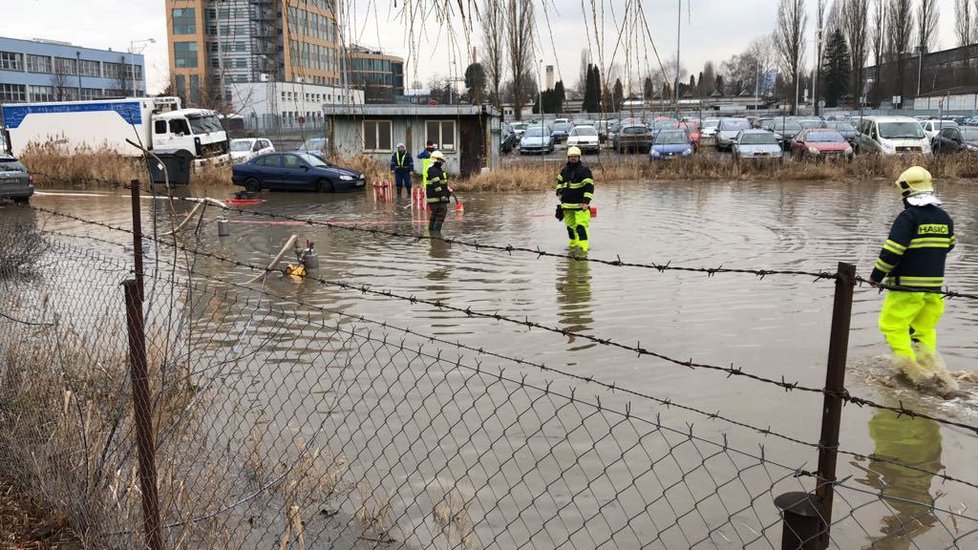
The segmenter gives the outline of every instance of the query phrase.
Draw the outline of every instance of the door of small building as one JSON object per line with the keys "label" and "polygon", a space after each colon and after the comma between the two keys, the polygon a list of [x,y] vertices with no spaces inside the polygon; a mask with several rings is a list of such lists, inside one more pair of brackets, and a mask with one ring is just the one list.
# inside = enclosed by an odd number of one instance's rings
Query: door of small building
{"label": "door of small building", "polygon": [[484,156],[483,147],[484,143],[483,130],[479,122],[479,117],[466,117],[461,119],[460,130],[460,157],[459,161],[460,171],[460,175],[466,177],[478,173],[484,164]]}

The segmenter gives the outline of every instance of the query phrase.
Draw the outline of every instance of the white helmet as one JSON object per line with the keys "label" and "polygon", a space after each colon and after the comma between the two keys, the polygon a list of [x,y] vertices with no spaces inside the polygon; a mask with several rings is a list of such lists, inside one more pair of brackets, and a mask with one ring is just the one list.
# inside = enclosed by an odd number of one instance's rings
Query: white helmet
{"label": "white helmet", "polygon": [[567,149],[567,157],[575,156],[580,157],[582,154],[581,149],[576,146],[572,146]]}
{"label": "white helmet", "polygon": [[432,152],[430,156],[430,157],[433,161],[436,160],[445,161],[446,159],[444,155],[440,150],[435,150],[437,151]]}

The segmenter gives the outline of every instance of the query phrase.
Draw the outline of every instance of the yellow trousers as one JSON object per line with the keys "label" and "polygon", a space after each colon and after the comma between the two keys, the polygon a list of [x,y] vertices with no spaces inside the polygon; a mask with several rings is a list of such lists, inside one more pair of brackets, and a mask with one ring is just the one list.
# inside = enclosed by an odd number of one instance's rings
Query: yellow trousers
{"label": "yellow trousers", "polygon": [[917,339],[922,350],[934,355],[937,348],[937,326],[944,310],[944,303],[941,294],[918,292],[888,291],[883,303],[879,319],[879,327],[894,355],[904,357],[913,361],[917,360],[912,344],[910,329],[913,328],[913,339]]}
{"label": "yellow trousers", "polygon": [[566,209],[564,212],[564,220],[568,234],[570,248],[579,247],[582,251],[587,252],[589,247],[589,232],[590,210]]}

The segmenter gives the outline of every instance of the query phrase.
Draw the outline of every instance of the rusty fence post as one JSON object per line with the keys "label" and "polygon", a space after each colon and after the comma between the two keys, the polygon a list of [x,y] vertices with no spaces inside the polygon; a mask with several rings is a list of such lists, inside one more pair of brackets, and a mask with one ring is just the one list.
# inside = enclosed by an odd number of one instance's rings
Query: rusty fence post
{"label": "rusty fence post", "polygon": [[140,296],[140,311],[143,298],[144,281],[142,240],[141,221],[140,188],[138,180],[130,180],[130,187],[131,192],[132,206],[134,257],[134,268],[135,278],[139,288]]}
{"label": "rusty fence post", "polygon": [[855,265],[839,262],[834,297],[820,437],[816,487],[814,495],[796,492],[780,495],[774,502],[782,511],[783,521],[782,550],[790,549],[819,550],[828,548],[830,541],[833,499],[842,411],[845,373],[856,272]]}

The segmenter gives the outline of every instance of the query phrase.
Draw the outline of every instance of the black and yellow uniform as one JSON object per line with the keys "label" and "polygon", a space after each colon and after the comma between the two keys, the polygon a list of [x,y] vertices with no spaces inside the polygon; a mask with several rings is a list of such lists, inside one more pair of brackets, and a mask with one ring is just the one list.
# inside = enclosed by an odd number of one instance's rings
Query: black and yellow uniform
{"label": "black and yellow uniform", "polygon": [[579,161],[575,162],[568,162],[557,176],[556,193],[560,199],[568,234],[570,247],[579,247],[586,252],[589,246],[589,234],[588,229],[590,217],[589,203],[593,197],[594,185],[591,170]]}
{"label": "black and yellow uniform", "polygon": [[432,162],[428,167],[425,174],[427,183],[425,187],[426,199],[431,212],[429,220],[429,230],[433,232],[440,232],[445,219],[447,215],[448,205],[450,201],[450,193],[447,175],[443,170],[441,162]]}
{"label": "black and yellow uniform", "polygon": [[886,277],[886,283],[907,288],[906,292],[890,290],[884,300],[878,325],[895,355],[916,361],[909,329],[914,330],[913,338],[919,341],[923,349],[932,354],[936,352],[936,328],[944,308],[942,295],[926,291],[938,290],[943,286],[946,255],[954,248],[956,240],[952,218],[938,206],[938,200],[924,201],[922,206],[916,206],[905,199],[905,208],[895,220],[870,277],[872,281],[879,283]]}

